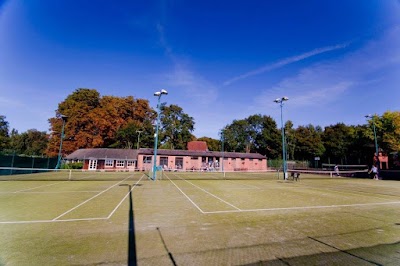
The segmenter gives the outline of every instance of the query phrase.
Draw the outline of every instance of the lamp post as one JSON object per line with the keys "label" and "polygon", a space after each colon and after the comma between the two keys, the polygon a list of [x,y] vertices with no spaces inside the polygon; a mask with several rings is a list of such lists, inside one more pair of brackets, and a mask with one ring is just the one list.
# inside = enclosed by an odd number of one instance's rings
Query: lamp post
{"label": "lamp post", "polygon": [[137,150],[139,150],[140,136],[140,134],[144,131],[138,130],[135,132],[138,133],[137,148]]}
{"label": "lamp post", "polygon": [[62,151],[62,147],[64,136],[64,130],[65,124],[67,120],[68,117],[64,115],[60,114],[59,116],[62,120],[62,129],[60,139],[60,144],[58,156],[57,164],[55,168],[55,169],[59,169],[61,165]]}
{"label": "lamp post", "polygon": [[281,124],[282,142],[282,151],[283,167],[283,171],[285,181],[287,178],[287,173],[286,175],[287,169],[286,164],[286,160],[285,141],[285,134],[284,129],[282,109],[283,109],[283,103],[284,101],[288,101],[289,99],[288,97],[284,96],[285,97],[275,99],[274,102],[280,104],[281,112]]}
{"label": "lamp post", "polygon": [[224,133],[225,132],[221,131],[221,148],[222,152],[221,167],[221,171],[224,172]]}
{"label": "lamp post", "polygon": [[154,136],[155,137],[154,146],[154,150],[153,167],[153,171],[152,180],[156,180],[156,173],[157,169],[156,165],[157,151],[158,139],[158,135],[160,120],[160,100],[163,94],[167,95],[169,93],[165,90],[163,89],[160,91],[158,91],[154,93],[154,96],[158,97],[157,110],[157,117],[156,128],[156,132]]}
{"label": "lamp post", "polygon": [[376,156],[378,164],[378,171],[380,167],[379,162],[379,155],[378,151],[379,152],[377,140],[376,129],[374,115],[372,115],[368,114],[370,115],[365,115],[366,119],[371,118],[373,126],[374,136],[375,146]]}

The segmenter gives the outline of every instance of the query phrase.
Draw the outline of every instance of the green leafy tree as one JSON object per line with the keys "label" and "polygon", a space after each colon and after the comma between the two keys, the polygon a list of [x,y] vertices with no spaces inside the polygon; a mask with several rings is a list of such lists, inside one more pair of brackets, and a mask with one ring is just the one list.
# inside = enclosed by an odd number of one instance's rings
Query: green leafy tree
{"label": "green leafy tree", "polygon": [[240,120],[234,120],[232,124],[228,125],[222,130],[224,137],[224,149],[228,151],[245,152],[257,152],[266,155],[270,158],[276,158],[281,150],[279,138],[280,134],[277,128],[276,122],[270,117],[257,114],[248,117],[248,118]]}
{"label": "green leafy tree", "polygon": [[234,152],[245,152],[250,139],[247,133],[249,126],[248,122],[247,121],[243,119],[244,120],[235,120],[231,123],[233,124],[228,125],[222,130],[224,135],[224,149],[225,151]]}
{"label": "green leafy tree", "polygon": [[[267,156],[269,158],[278,158],[282,151],[281,147],[281,132],[277,129],[277,125],[275,121],[269,116],[264,116],[258,115],[250,120],[249,121],[252,126],[252,130],[257,131],[254,143],[254,151]],[[260,123],[258,125],[254,124],[255,121],[258,121]]]}
{"label": "green leafy tree", "polygon": [[213,151],[221,151],[222,149],[221,145],[221,141],[219,140],[207,137],[203,137],[196,139],[199,141],[205,141],[207,144],[208,150]]}
{"label": "green leafy tree", "polygon": [[[116,138],[117,142],[110,146],[116,148],[132,148],[136,149],[139,145],[139,148],[148,148],[154,146],[154,131],[153,127],[151,123],[140,123],[136,121],[132,121],[125,126],[119,129],[116,134]],[[138,141],[140,142],[138,146]]]}
{"label": "green leafy tree", "polygon": [[46,132],[42,132],[35,129],[31,129],[27,131],[16,136],[15,141],[15,151],[16,151],[20,154],[35,156],[33,155],[39,156],[43,155],[46,151],[48,143],[48,136]]}
{"label": "green leafy tree", "polygon": [[350,141],[349,140],[348,154],[350,161],[347,163],[352,164],[372,164],[373,155],[375,151],[374,144],[367,136],[369,135],[368,132],[370,129],[365,125],[359,125],[357,126],[351,126],[353,132]]}
{"label": "green leafy tree", "polygon": [[321,131],[322,129],[319,127],[315,127],[311,124],[307,126],[299,126],[296,130],[295,134],[296,142],[295,155],[297,159],[306,160],[313,160],[314,157],[318,156],[322,156],[325,150],[322,140]]}
{"label": "green leafy tree", "polygon": [[322,137],[325,149],[326,149],[325,154],[333,163],[348,164],[348,157],[350,153],[350,147],[353,140],[354,128],[347,126],[342,123],[338,123],[335,125],[327,126],[323,132]]}
{"label": "green leafy tree", "polygon": [[381,137],[381,146],[387,153],[400,151],[400,112],[394,112],[386,111],[380,118],[377,123],[378,133]]}
{"label": "green leafy tree", "polygon": [[193,117],[190,117],[188,114],[184,113],[182,108],[176,105],[171,105],[167,106],[163,104],[161,107],[160,119],[161,123],[160,127],[159,136],[160,136],[161,148],[175,149],[179,149],[184,150],[187,148],[187,143],[195,139],[194,135],[191,133],[193,132],[195,123]]}
{"label": "green leafy tree", "polygon": [[288,120],[285,124],[285,136],[286,140],[287,158],[289,160],[294,160],[296,144],[295,135],[295,128],[294,130],[292,121]]}
{"label": "green leafy tree", "polygon": [[9,134],[8,129],[9,131],[9,125],[7,120],[6,122],[6,117],[2,115],[0,115],[0,152],[1,152],[8,148],[9,142],[10,141]]}

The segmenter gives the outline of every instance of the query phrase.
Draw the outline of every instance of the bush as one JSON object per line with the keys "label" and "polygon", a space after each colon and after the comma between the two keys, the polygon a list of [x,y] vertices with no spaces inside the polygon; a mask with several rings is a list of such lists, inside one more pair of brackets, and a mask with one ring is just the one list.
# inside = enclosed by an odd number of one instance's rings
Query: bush
{"label": "bush", "polygon": [[83,162],[75,162],[73,163],[66,163],[61,166],[61,169],[82,169],[83,167]]}

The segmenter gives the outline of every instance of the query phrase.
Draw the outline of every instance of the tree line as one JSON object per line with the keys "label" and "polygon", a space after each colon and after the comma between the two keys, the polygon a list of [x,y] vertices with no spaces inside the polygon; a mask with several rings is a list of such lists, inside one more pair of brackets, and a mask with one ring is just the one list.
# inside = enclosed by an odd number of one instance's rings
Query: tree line
{"label": "tree line", "polygon": [[[147,99],[136,99],[132,96],[123,97],[109,96],[101,96],[97,90],[93,89],[79,88],[69,95],[59,104],[54,117],[49,119],[50,129],[49,133],[31,129],[25,132],[21,133],[14,129],[10,130],[5,116],[0,115],[0,153],[8,153],[23,154],[33,156],[57,156],[63,131],[63,143],[62,154],[67,155],[78,149],[85,148],[130,148],[145,147],[150,148],[154,146],[155,123],[158,112],[150,106]],[[387,111],[380,116],[376,115],[363,125],[347,125],[339,123],[324,128],[310,124],[295,128],[290,120],[284,124],[285,140],[287,151],[287,159],[292,160],[306,160],[311,161],[316,157],[320,157],[323,162],[346,164],[370,164],[375,150],[373,125],[375,126],[377,139],[381,151],[388,154],[400,151],[400,112]],[[185,113],[178,105],[162,103],[160,109],[159,148],[172,149],[186,149],[188,141],[201,140],[207,142],[210,151],[255,152],[265,155],[270,159],[282,158],[282,138],[281,129],[273,118],[266,115],[256,114],[240,120],[235,120],[221,129],[219,140],[208,137],[197,138],[193,134],[195,127],[195,122],[194,118]],[[65,125],[61,116],[65,117]]]}

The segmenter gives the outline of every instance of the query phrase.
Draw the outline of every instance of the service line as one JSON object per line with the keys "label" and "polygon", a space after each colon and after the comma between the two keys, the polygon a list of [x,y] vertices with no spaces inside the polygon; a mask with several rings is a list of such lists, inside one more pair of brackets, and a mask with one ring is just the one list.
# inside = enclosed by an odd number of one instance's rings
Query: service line
{"label": "service line", "polygon": [[351,207],[368,206],[383,205],[400,204],[400,200],[395,202],[389,202],[371,203],[355,204],[333,205],[314,206],[294,207],[272,208],[249,209],[241,210],[230,210],[214,211],[204,212],[204,214],[212,214],[229,213],[250,212],[271,211],[292,210],[298,210],[317,209],[332,208]]}
{"label": "service line", "polygon": [[91,200],[97,197],[106,192],[112,188],[118,185],[133,176],[128,176],[128,177],[117,183],[104,190],[92,197],[81,203],[76,206],[65,212],[53,219],[53,221],[57,220],[63,216],[67,214],[81,206],[85,204]]}
{"label": "service line", "polygon": [[[226,201],[215,195],[200,187],[185,179],[181,178],[181,180],[183,180],[202,191],[217,199],[226,204],[232,207],[238,211],[242,210],[241,209]],[[170,178],[166,175],[166,176],[177,188],[177,185],[173,182],[172,182]],[[178,189],[181,191],[183,190]],[[189,198],[188,196],[185,197]]]}

